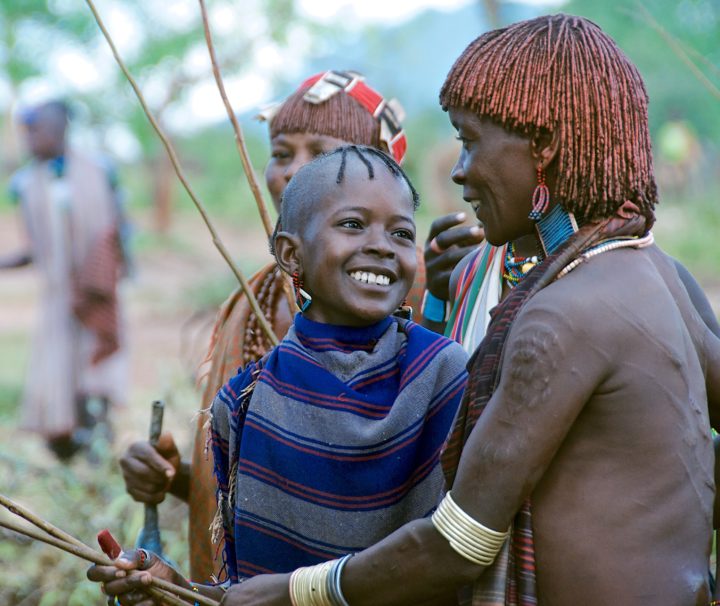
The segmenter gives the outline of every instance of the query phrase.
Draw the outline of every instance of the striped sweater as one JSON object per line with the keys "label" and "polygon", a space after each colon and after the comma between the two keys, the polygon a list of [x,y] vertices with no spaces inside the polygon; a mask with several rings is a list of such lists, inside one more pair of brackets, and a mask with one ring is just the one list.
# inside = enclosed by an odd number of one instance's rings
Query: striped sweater
{"label": "striped sweater", "polygon": [[220,509],[223,515],[227,572],[232,581],[262,573],[285,572],[367,548],[407,522],[428,515],[436,506],[443,482],[438,456],[454,419],[466,380],[466,355],[459,345],[418,325],[391,317],[371,327],[351,328],[316,323],[298,314],[286,338],[262,360],[247,367],[222,388],[213,403],[212,437]]}

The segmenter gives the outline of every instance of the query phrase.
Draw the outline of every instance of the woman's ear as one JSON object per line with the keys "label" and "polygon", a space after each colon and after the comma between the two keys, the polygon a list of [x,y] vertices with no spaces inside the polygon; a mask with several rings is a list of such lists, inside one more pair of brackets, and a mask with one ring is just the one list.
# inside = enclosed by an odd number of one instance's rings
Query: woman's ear
{"label": "woman's ear", "polygon": [[537,134],[531,139],[531,150],[539,167],[543,169],[547,169],[556,157],[559,151],[560,140],[559,129],[555,129],[554,131],[550,132],[545,131]]}
{"label": "woman's ear", "polygon": [[291,276],[296,271],[300,271],[302,266],[302,251],[301,242],[298,235],[283,231],[281,231],[276,234],[274,242],[274,248],[276,260],[282,271]]}

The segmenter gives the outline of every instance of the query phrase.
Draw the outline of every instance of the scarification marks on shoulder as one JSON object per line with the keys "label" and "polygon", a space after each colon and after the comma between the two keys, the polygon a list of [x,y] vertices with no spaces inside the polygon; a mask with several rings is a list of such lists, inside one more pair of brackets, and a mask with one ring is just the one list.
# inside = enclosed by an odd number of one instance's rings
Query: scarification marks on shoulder
{"label": "scarification marks on shoulder", "polygon": [[513,415],[534,407],[550,398],[550,380],[557,370],[557,357],[560,347],[558,335],[553,329],[540,325],[535,325],[525,331],[515,339],[511,354],[504,364],[509,379],[508,390],[509,399],[507,411]]}

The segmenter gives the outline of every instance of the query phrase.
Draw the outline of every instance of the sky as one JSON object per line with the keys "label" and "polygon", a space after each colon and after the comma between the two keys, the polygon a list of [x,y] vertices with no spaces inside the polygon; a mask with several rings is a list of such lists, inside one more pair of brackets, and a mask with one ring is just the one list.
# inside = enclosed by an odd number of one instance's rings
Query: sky
{"label": "sky", "polygon": [[338,17],[347,15],[357,20],[359,24],[373,23],[381,21],[386,24],[395,24],[406,20],[427,9],[452,10],[465,6],[476,0],[338,0],[332,2],[326,0],[299,0],[299,6],[305,14],[320,22],[331,22]]}
{"label": "sky", "polygon": [[[386,24],[400,23],[427,9],[452,10],[468,5],[479,0],[335,0],[331,2],[327,0],[299,0],[299,4],[302,10],[308,15],[319,21],[331,21],[338,16],[344,15],[353,16],[361,23],[371,23],[382,22]],[[561,4],[563,0],[514,0],[521,3],[548,6]]]}

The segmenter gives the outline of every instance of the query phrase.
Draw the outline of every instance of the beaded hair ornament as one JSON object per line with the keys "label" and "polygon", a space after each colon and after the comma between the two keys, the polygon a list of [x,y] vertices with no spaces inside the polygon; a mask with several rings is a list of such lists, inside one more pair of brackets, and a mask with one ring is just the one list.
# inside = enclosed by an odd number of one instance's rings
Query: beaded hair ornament
{"label": "beaded hair ornament", "polygon": [[[343,92],[357,101],[380,123],[380,139],[387,147],[390,154],[398,164],[402,163],[407,149],[407,139],[401,124],[405,116],[403,108],[396,99],[387,100],[378,92],[366,84],[364,76],[352,71],[338,71],[330,70],[310,77],[301,84],[300,89],[308,88],[302,98],[309,103],[317,105],[323,103],[336,94]],[[258,119],[270,122],[282,104],[277,103],[260,112]]]}

